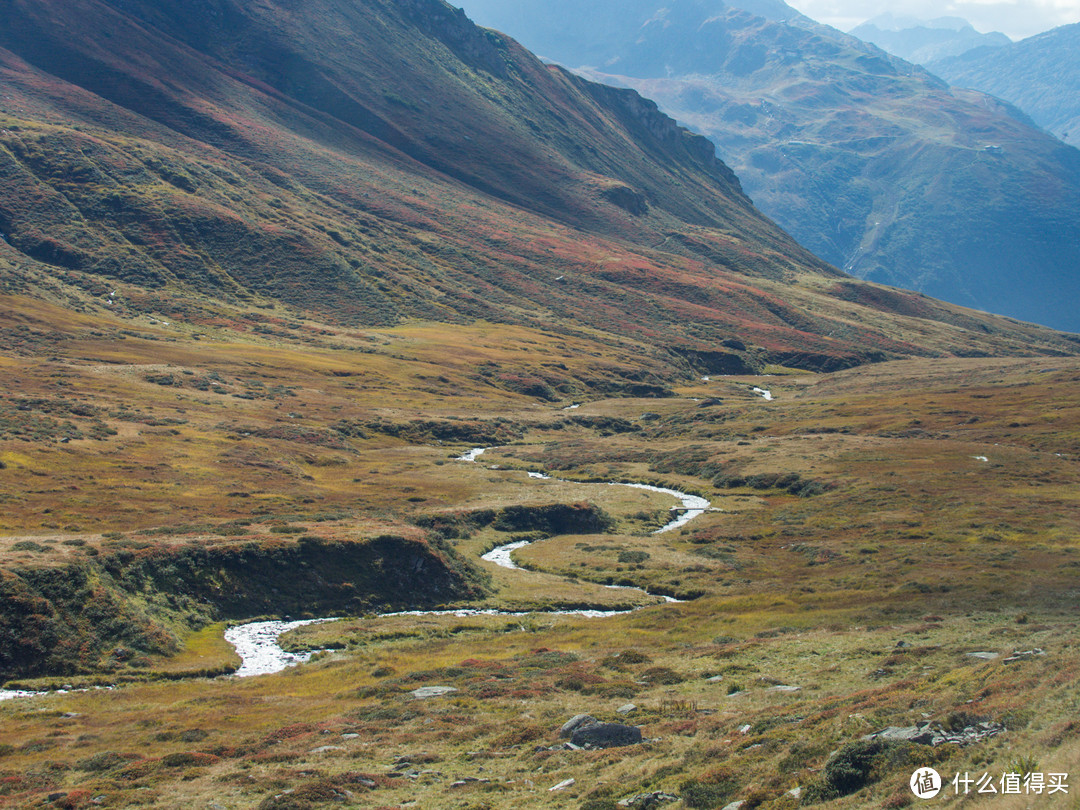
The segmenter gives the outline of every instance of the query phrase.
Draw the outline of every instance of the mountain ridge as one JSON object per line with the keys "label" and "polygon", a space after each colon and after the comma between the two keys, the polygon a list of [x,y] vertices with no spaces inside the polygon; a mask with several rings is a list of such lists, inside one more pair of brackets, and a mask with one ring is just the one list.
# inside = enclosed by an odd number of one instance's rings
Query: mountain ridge
{"label": "mountain ridge", "polygon": [[1073,146],[1080,147],[1080,103],[1075,102],[1080,88],[1080,60],[1075,56],[1080,45],[1080,23],[1059,27],[1009,45],[1000,49],[975,49],[960,55],[939,59],[928,64],[928,68],[941,75],[955,85],[976,89],[1009,101],[1028,113],[1037,124]]}
{"label": "mountain ridge", "polygon": [[[332,0],[307,0],[297,26],[286,2],[251,7],[226,0],[181,4],[88,0],[59,4],[4,0],[12,22],[0,35],[1,57],[15,97],[2,105],[0,228],[8,237],[0,252],[11,291],[25,289],[29,280],[100,307],[102,284],[140,285],[161,295],[206,295],[243,307],[274,300],[349,322],[387,325],[411,318],[524,322],[634,336],[670,361],[669,350],[705,352],[730,339],[743,346],[728,353],[745,366],[780,359],[832,367],[913,353],[1072,352],[1072,343],[1054,334],[913,299],[907,310],[927,313],[934,326],[864,307],[833,288],[843,277],[754,210],[735,177],[703,139],[682,130],[633,91],[602,87],[537,60],[509,38],[480,30],[440,2],[342,4]],[[427,34],[406,12],[431,6],[446,28]]]}
{"label": "mountain ridge", "polygon": [[1004,34],[996,31],[985,33],[978,32],[966,19],[945,17],[929,20],[904,19],[887,14],[873,18],[851,30],[849,34],[879,47],[910,62],[925,66],[936,60],[956,56],[981,47],[1000,47],[1012,44],[1012,40]]}
{"label": "mountain ridge", "polygon": [[[1077,152],[1040,131],[1012,105],[972,91],[952,90],[940,77],[845,34],[794,17],[791,22],[775,22],[726,5],[710,4],[706,23],[703,3],[671,6],[664,25],[638,30],[626,22],[588,45],[589,29],[582,24],[573,37],[555,38],[543,22],[547,9],[527,2],[514,7],[529,45],[566,65],[608,65],[581,71],[595,80],[629,85],[659,102],[666,112],[714,141],[757,205],[820,257],[860,277],[914,289],[969,306],[1077,330],[1080,322],[1067,300],[1080,292],[1074,269],[1080,265],[1080,165]],[[485,23],[501,23],[499,4],[475,0],[465,8],[477,10]],[[634,22],[646,19],[650,3],[642,2]],[[536,31],[527,26],[530,11],[538,22]]]}

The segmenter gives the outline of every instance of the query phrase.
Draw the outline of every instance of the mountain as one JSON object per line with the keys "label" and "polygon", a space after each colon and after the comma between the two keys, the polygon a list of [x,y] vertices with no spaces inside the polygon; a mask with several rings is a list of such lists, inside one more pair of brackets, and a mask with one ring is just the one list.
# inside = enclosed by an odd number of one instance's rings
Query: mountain
{"label": "mountain", "polygon": [[914,296],[855,285],[801,247],[755,209],[707,140],[681,129],[635,92],[598,85],[542,63],[506,36],[482,30],[438,0],[308,0],[296,2],[101,0],[5,0],[0,54],[6,89],[0,119],[0,226],[7,291],[46,290],[58,301],[90,296],[99,308],[119,281],[150,292],[125,295],[145,311],[190,316],[209,299],[252,308],[274,301],[346,323],[388,325],[411,319],[524,323],[567,331],[594,330],[616,344],[632,336],[673,371],[689,356],[737,369],[775,362],[826,368],[912,353],[1029,351],[1041,341],[1061,348],[1061,338],[963,312]]}
{"label": "mountain", "polygon": [[1080,153],[1042,132],[1012,107],[980,93],[953,89],[926,71],[795,13],[784,15],[773,9],[768,18],[716,2],[592,4],[585,15],[571,11],[572,3],[523,2],[506,10],[490,0],[474,0],[466,7],[482,21],[521,36],[527,46],[590,77],[634,87],[686,125],[712,139],[755,203],[815,254],[857,276],[913,289],[958,303],[1079,331],[1080,318],[1071,302],[1080,291]]}
{"label": "mountain", "polygon": [[981,48],[948,58],[942,58],[926,64],[928,68],[954,85],[976,89],[1006,100],[1020,108],[1039,125],[1073,146],[1080,146],[1080,23],[1059,27],[998,49]]}
{"label": "mountain", "polygon": [[[754,208],[710,143],[684,130],[634,91],[597,85],[537,59],[506,36],[481,30],[439,0],[0,0],[0,634],[0,806],[31,808],[464,808],[497,810],[640,807],[906,807],[913,761],[929,762],[927,746],[897,739],[896,727],[964,743],[985,773],[1011,773],[1018,751],[1037,751],[1046,769],[1076,761],[1078,493],[1080,485],[1080,338],[849,277],[813,256]],[[583,724],[567,748],[561,727],[586,710],[604,724]],[[794,15],[788,24],[828,47],[815,25]]]}
{"label": "mountain", "polygon": [[980,47],[990,48],[1008,46],[1012,41],[1005,34],[998,32],[980,33],[964,19],[955,17],[942,17],[927,21],[897,17],[888,13],[869,20],[850,31],[851,35],[912,63],[925,65],[935,60],[959,55]]}

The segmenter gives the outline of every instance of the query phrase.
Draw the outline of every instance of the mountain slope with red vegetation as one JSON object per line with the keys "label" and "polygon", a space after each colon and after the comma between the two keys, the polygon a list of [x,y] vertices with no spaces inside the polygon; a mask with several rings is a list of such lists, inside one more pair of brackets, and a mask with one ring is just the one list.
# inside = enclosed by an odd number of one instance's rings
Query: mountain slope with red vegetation
{"label": "mountain slope with red vegetation", "polygon": [[175,318],[203,298],[243,306],[274,301],[344,322],[385,325],[409,318],[543,324],[559,330],[594,329],[605,342],[631,336],[654,355],[692,357],[717,350],[748,368],[775,361],[828,369],[893,356],[1077,351],[1076,341],[1052,332],[849,281],[806,251],[755,210],[709,142],[681,129],[635,92],[603,87],[542,63],[510,39],[479,28],[440,0],[314,0],[241,3],[236,0],[65,0],[61,2],[2,0],[0,132],[0,276],[10,292],[30,291],[101,306],[115,281],[155,290],[154,301],[171,300]]}

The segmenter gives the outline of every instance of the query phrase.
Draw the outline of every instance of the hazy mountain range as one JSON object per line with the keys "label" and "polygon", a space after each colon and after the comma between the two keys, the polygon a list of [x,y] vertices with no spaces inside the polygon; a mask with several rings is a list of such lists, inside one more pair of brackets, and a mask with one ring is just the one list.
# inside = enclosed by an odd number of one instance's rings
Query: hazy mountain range
{"label": "hazy mountain range", "polygon": [[535,51],[597,79],[633,86],[679,120],[711,138],[758,206],[819,256],[857,276],[907,287],[960,303],[1079,331],[1080,319],[1072,303],[1080,292],[1080,153],[1043,132],[1014,107],[978,92],[952,89],[932,74],[838,31],[817,24],[777,1],[752,12],[705,0],[667,4],[646,0],[630,3],[595,2],[582,11],[573,3],[526,0],[511,6],[487,0],[472,0],[465,9],[482,21],[514,34]]}
{"label": "hazy mountain range", "polygon": [[955,17],[942,17],[926,21],[885,14],[868,21],[849,31],[851,35],[913,63],[924,65],[935,60],[959,55],[980,47],[998,47],[1010,45],[1012,40],[1001,32],[980,33],[964,19]]}
{"label": "hazy mountain range", "polygon": [[1042,127],[1074,146],[1080,146],[1080,23],[1057,28],[1001,48],[978,48],[950,58],[944,58],[928,63],[928,68],[957,86],[974,88],[1006,100],[1018,106]]}

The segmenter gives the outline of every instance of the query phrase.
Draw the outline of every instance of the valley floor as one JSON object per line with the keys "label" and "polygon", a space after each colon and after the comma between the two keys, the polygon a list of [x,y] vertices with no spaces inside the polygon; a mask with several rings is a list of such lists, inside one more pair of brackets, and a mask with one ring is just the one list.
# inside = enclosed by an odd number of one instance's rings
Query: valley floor
{"label": "valley floor", "polygon": [[[0,360],[0,563],[3,569],[6,688],[119,687],[0,702],[0,806],[215,808],[614,808],[617,801],[657,792],[679,797],[672,808],[829,806],[851,808],[918,805],[907,784],[914,770],[932,766],[946,778],[940,802],[949,806],[1074,808],[1080,791],[1077,572],[1080,567],[1080,359],[913,359],[818,375],[771,367],[770,375],[655,381],[662,398],[604,397],[591,383],[633,368],[633,347],[617,350],[520,327],[419,325],[370,332],[284,322],[286,338],[226,325],[143,325],[33,308],[20,303],[20,318],[0,317],[6,348]],[[309,663],[253,678],[228,677],[240,661],[224,637],[225,625],[275,614],[343,619],[298,628],[281,638],[288,651],[320,650]],[[644,743],[608,749],[568,749],[558,728],[578,713],[641,728]],[[993,733],[969,745],[866,741],[874,731],[922,725],[958,736],[981,727]],[[657,534],[679,504],[669,493],[606,483],[641,483],[700,496],[712,507],[675,530]],[[28,619],[53,632],[50,671],[32,671]],[[1042,775],[1070,792],[1003,794],[1009,773]],[[1000,792],[959,795],[950,780],[967,774]],[[482,559],[491,549],[511,543],[515,570]],[[188,573],[184,560],[216,559],[221,570]],[[541,374],[554,399],[522,393]],[[557,614],[582,609],[626,611],[602,617]],[[234,605],[213,589],[248,589]],[[369,554],[345,579],[342,559]],[[415,615],[412,607],[472,612]]]}

